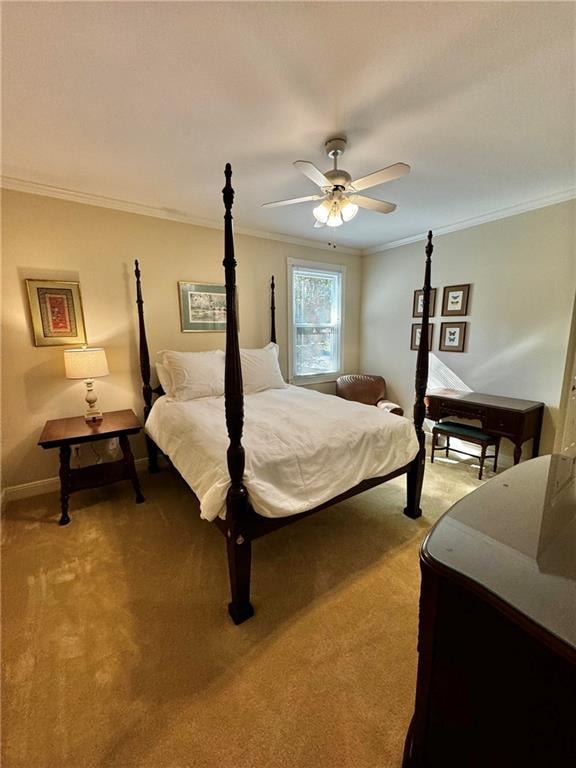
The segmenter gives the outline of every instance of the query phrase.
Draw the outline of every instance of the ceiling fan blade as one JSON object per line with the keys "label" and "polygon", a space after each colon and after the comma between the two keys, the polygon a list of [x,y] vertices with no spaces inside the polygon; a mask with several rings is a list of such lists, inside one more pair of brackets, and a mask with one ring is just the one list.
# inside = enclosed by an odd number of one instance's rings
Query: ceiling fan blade
{"label": "ceiling fan blade", "polygon": [[410,166],[404,163],[397,163],[388,167],[365,176],[356,180],[351,183],[351,187],[356,191],[361,191],[384,183],[406,175],[411,171]]}
{"label": "ceiling fan blade", "polygon": [[332,187],[331,183],[321,171],[312,163],[308,161],[302,161],[300,160],[293,163],[293,166],[300,170],[301,172],[317,185],[322,188],[327,187]]}
{"label": "ceiling fan blade", "polygon": [[303,197],[283,200],[261,204],[261,207],[276,207],[295,204],[305,202],[318,200],[322,199],[324,195],[317,194],[319,195],[311,195]]}
{"label": "ceiling fan blade", "polygon": [[378,200],[361,195],[352,195],[347,198],[360,207],[382,213],[387,214],[392,212],[397,208],[396,204]]}

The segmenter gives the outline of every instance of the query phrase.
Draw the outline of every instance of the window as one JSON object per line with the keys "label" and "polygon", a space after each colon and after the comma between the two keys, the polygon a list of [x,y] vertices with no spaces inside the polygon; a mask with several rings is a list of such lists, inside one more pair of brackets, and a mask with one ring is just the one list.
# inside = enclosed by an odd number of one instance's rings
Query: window
{"label": "window", "polygon": [[289,259],[288,263],[289,279],[289,338],[290,380],[299,383],[334,380],[341,370],[342,350],[342,301],[345,266],[300,261]]}

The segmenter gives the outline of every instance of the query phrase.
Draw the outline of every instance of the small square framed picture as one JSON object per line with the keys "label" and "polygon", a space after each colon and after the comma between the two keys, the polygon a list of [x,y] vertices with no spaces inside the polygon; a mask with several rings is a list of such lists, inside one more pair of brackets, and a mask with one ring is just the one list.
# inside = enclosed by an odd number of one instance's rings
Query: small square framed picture
{"label": "small square framed picture", "polygon": [[[411,342],[410,349],[416,351],[419,349],[421,334],[422,324],[412,324],[411,337]],[[434,326],[430,323],[428,330],[428,336],[429,344],[428,346],[429,352],[432,348],[433,334]]]}
{"label": "small square framed picture", "polygon": [[465,347],[467,324],[466,322],[457,322],[453,323],[442,323],[441,327],[439,349],[440,351],[455,352],[464,352]]}
{"label": "small square framed picture", "polygon": [[[412,318],[423,317],[423,299],[424,291],[420,289],[415,291],[414,290],[413,305],[413,311]],[[432,288],[430,294],[429,317],[434,317],[435,313],[436,293],[436,289]]]}
{"label": "small square framed picture", "polygon": [[443,291],[442,316],[464,316],[468,314],[468,305],[470,288],[470,284],[446,286]]}

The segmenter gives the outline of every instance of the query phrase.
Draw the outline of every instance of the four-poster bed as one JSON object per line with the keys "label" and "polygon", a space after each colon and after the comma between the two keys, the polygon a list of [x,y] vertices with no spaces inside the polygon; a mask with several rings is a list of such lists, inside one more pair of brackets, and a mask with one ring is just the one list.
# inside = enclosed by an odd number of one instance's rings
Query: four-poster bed
{"label": "four-poster bed", "polygon": [[[257,494],[247,488],[253,475],[251,461],[256,453],[254,434],[250,434],[251,418],[255,423],[260,415],[255,403],[262,407],[264,414],[282,413],[283,398],[290,402],[290,408],[295,412],[292,400],[300,397],[305,409],[309,395],[316,397],[327,397],[294,387],[269,391],[273,393],[246,394],[248,417],[244,437],[251,450],[246,473],[246,458],[243,443],[245,404],[242,357],[251,350],[240,350],[236,309],[236,269],[232,223],[232,209],[234,194],[231,184],[231,167],[227,163],[225,171],[226,182],[223,192],[225,211],[225,250],[224,261],[226,293],[226,347],[224,365],[224,394],[223,409],[225,418],[227,450],[221,439],[222,455],[226,449],[226,479],[219,481],[226,516],[210,515],[226,538],[231,594],[229,614],[237,625],[254,615],[250,598],[251,547],[254,540],[266,534],[403,474],[407,474],[407,503],[404,513],[414,519],[421,515],[420,500],[425,462],[423,423],[425,412],[424,400],[428,373],[428,334],[432,237],[431,231],[427,239],[421,342],[417,357],[415,387],[414,426],[402,417],[378,413],[366,406],[352,403],[328,396],[332,407],[352,409],[352,421],[369,423],[388,418],[383,427],[398,430],[397,444],[391,443],[388,453],[396,455],[396,464],[378,464],[386,468],[376,476],[370,471],[330,498],[330,493],[343,488],[336,482],[325,487],[323,496],[309,496],[324,501],[296,513],[289,511],[262,511],[262,500],[257,500]],[[142,375],[145,419],[150,415],[154,397],[165,393],[161,386],[151,387],[151,369],[145,329],[140,269],[137,261],[135,267],[140,344],[140,366]],[[222,398],[205,398],[193,409],[204,418],[204,411],[222,413]],[[157,471],[157,445],[148,433],[147,438],[150,472]],[[276,341],[275,314],[275,282],[271,279],[271,343]],[[204,434],[195,427],[188,430],[199,440],[204,440],[210,431],[206,421]],[[188,403],[175,403],[176,422],[183,416]],[[148,428],[159,435],[154,412]],[[180,454],[173,462],[181,469],[184,448],[180,445]],[[282,424],[271,424],[271,432],[283,429]],[[264,431],[263,416],[257,426],[259,434]],[[199,447],[197,443],[191,450],[197,458]],[[347,443],[341,445],[344,454],[351,446]],[[378,432],[377,428],[370,425],[366,431]],[[161,411],[162,401],[157,400],[158,406]]]}

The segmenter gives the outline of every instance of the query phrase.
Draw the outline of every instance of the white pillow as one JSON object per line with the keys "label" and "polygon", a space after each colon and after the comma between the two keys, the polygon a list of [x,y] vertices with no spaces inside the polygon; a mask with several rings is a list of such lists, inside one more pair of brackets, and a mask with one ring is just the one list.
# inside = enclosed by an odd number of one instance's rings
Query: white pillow
{"label": "white pillow", "polygon": [[262,349],[240,349],[244,393],[249,394],[272,388],[285,388],[287,385],[283,379],[279,366],[278,355],[278,345],[271,342]]}
{"label": "white pillow", "polygon": [[161,362],[168,370],[172,384],[172,397],[179,402],[209,396],[221,396],[224,392],[224,367],[225,355],[223,351],[217,350],[202,352],[181,352],[166,350],[158,353],[161,358]]}
{"label": "white pillow", "polygon": [[172,379],[169,371],[167,367],[158,361],[156,364],[156,371],[159,382],[165,394],[170,397],[173,397],[172,386]]}

